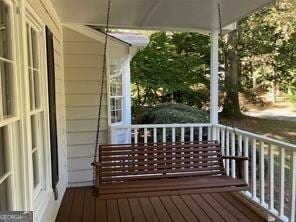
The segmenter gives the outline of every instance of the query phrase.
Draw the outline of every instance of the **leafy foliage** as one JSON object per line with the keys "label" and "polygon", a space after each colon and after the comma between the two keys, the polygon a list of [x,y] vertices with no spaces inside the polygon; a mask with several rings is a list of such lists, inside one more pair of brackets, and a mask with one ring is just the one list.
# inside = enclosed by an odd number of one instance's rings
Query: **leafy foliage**
{"label": "leafy foliage", "polygon": [[145,112],[144,111],[142,115],[141,122],[144,124],[161,124],[182,123],[208,123],[209,121],[209,117],[208,113],[197,108],[194,108],[187,105],[170,103],[166,103],[158,105],[147,108]]}
{"label": "leafy foliage", "polygon": [[279,0],[272,5],[240,21],[238,27],[239,32],[238,49],[241,60],[241,73],[242,87],[249,89],[260,87],[265,89],[270,88],[273,81],[283,92],[296,91],[296,59],[295,55],[296,47],[296,0]]}
{"label": "leafy foliage", "polygon": [[[237,33],[231,41],[227,41],[227,36],[221,40],[221,52],[228,56],[220,70],[225,72],[225,76],[221,75],[220,82],[221,100],[223,105],[233,106],[235,111],[239,109],[238,92],[242,93],[248,101],[255,103],[260,102],[260,94],[270,89],[279,89],[285,93],[296,94],[296,0],[278,0],[274,4],[239,21]],[[208,35],[193,33],[169,33],[159,32],[152,35],[149,45],[138,53],[131,62],[133,106],[137,113],[141,112],[140,107],[169,102],[181,103],[200,108],[208,107],[209,101],[210,57],[210,40]],[[232,95],[227,99],[228,92]],[[234,115],[232,110],[229,115]],[[229,74],[235,70],[235,74]],[[221,64],[223,63],[221,55]]]}
{"label": "leafy foliage", "polygon": [[195,33],[169,33],[159,32],[152,35],[148,46],[144,49],[138,52],[131,62],[133,90],[133,106],[150,105],[173,101],[190,105],[201,107],[208,102],[209,96],[209,76],[210,54],[210,43],[209,36]]}

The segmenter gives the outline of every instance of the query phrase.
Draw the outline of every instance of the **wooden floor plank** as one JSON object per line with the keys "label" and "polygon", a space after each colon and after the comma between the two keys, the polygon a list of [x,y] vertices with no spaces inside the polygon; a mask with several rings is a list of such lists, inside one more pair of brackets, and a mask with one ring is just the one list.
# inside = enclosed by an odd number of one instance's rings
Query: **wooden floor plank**
{"label": "wooden floor plank", "polygon": [[160,198],[167,211],[174,222],[185,222],[185,220],[181,213],[179,211],[170,198],[171,197],[165,196],[164,196],[160,197]]}
{"label": "wooden floor plank", "polygon": [[170,217],[162,203],[159,198],[160,197],[151,197],[150,200],[155,211],[158,217],[161,222],[172,222],[171,218]]}
{"label": "wooden floor plank", "polygon": [[147,198],[139,198],[139,200],[141,204],[144,214],[146,218],[147,222],[155,222],[159,221],[159,220],[149,199]]}
{"label": "wooden floor plank", "polygon": [[66,222],[70,219],[69,218],[71,211],[73,201],[75,190],[74,188],[70,188],[66,189],[66,190],[60,207],[56,221],[57,222]]}
{"label": "wooden floor plank", "polygon": [[146,220],[145,216],[140,204],[139,200],[135,198],[131,198],[133,199],[128,199],[130,206],[134,221],[137,222],[145,222]]}
{"label": "wooden floor plank", "polygon": [[120,218],[118,206],[117,200],[107,200],[107,210],[108,218],[108,222],[120,222]]}
{"label": "wooden floor plank", "polygon": [[264,221],[264,219],[255,213],[253,210],[249,209],[249,207],[244,204],[236,198],[230,193],[221,193],[222,196],[226,199],[235,207],[248,217],[251,221],[255,221],[262,222]]}
{"label": "wooden floor plank", "polygon": [[228,210],[228,212],[230,212],[241,222],[250,222],[250,219],[240,211],[224,198],[221,194],[215,193],[213,194],[211,194],[216,200]]}
{"label": "wooden floor plank", "polygon": [[225,220],[220,216],[221,215],[217,213],[208,202],[203,199],[199,194],[195,194],[197,195],[191,195],[191,196],[195,202],[199,205],[208,216],[209,217],[210,217],[212,221],[219,222],[221,222]]}
{"label": "wooden floor plank", "polygon": [[191,222],[198,222],[198,220],[187,206],[179,196],[171,196],[171,198],[176,206],[179,210],[185,219],[186,221]]}
{"label": "wooden floor plank", "polygon": [[133,220],[131,212],[129,205],[129,203],[127,199],[119,199],[118,202],[119,211],[121,220],[121,222],[133,222]]}
{"label": "wooden floor plank", "polygon": [[80,222],[82,219],[83,211],[84,199],[85,193],[85,189],[81,188],[75,190],[75,192],[72,207],[71,212],[69,217],[69,221],[74,222]]}
{"label": "wooden floor plank", "polygon": [[107,211],[107,201],[105,200],[101,200],[97,198],[96,198],[95,215],[95,222],[108,222]]}
{"label": "wooden floor plank", "polygon": [[92,192],[94,191],[90,188],[86,188],[84,201],[84,205],[82,221],[94,221],[95,215],[95,198]]}
{"label": "wooden floor plank", "polygon": [[85,222],[146,222],[153,222],[157,221],[164,222],[183,222],[187,221],[192,222],[196,221],[207,222],[213,221],[217,222],[224,221],[233,221],[248,222],[252,221],[261,222],[265,221],[264,219],[238,198],[232,193],[220,193],[194,194],[178,196],[146,197],[140,198],[120,199],[104,200],[99,198],[95,198],[92,194],[92,189],[89,187],[82,187],[78,188],[67,188],[59,210],[56,221],[59,222],[76,222],[80,221]]}
{"label": "wooden floor plank", "polygon": [[227,221],[239,222],[237,221],[239,220],[235,217],[224,208],[219,202],[215,200],[211,194],[201,194],[201,195],[212,207],[214,209]]}
{"label": "wooden floor plank", "polygon": [[183,195],[181,197],[185,203],[191,210],[196,217],[197,217],[199,221],[204,222],[211,222],[211,220],[208,216],[203,210],[190,196],[191,195]]}

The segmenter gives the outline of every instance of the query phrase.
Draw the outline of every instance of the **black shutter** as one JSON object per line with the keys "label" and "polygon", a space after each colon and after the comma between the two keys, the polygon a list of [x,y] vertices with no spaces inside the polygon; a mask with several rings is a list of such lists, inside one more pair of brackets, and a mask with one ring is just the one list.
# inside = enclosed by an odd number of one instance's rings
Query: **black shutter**
{"label": "black shutter", "polygon": [[47,57],[47,61],[48,81],[48,85],[49,107],[50,130],[51,153],[51,157],[52,177],[52,187],[54,191],[55,197],[56,200],[58,197],[57,191],[56,187],[59,180],[58,156],[58,148],[57,133],[56,110],[56,101],[55,78],[55,69],[54,56],[53,35],[51,31],[50,31],[48,27],[46,27],[46,39]]}

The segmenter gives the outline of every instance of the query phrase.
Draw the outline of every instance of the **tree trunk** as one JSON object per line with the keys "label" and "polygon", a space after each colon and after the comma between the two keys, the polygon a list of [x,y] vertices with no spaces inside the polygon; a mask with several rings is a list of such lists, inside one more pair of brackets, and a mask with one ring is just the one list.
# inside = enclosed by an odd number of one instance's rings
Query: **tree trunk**
{"label": "tree trunk", "polygon": [[236,117],[242,115],[241,112],[239,102],[239,74],[240,70],[239,61],[239,56],[237,52],[237,47],[238,35],[237,30],[233,30],[235,31],[230,32],[227,37],[227,49],[225,55],[225,85],[226,97],[224,103],[223,111],[223,115]]}

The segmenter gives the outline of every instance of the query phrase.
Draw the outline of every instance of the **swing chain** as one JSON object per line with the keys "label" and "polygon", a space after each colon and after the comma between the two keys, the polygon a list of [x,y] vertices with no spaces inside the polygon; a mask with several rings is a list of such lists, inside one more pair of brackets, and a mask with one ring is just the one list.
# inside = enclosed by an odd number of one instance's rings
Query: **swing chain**
{"label": "swing chain", "polygon": [[98,164],[97,162],[99,146],[100,132],[101,123],[102,107],[102,103],[104,90],[104,86],[107,73],[107,69],[106,65],[107,59],[107,53],[108,39],[108,35],[110,31],[110,18],[111,4],[111,0],[108,0],[107,4],[106,21],[105,33],[103,57],[103,64],[102,77],[100,87],[99,107],[99,109],[97,119],[96,139],[95,140],[95,151],[94,153],[92,165],[93,169],[93,184],[95,189],[97,188],[96,177],[96,172]]}
{"label": "swing chain", "polygon": [[221,6],[219,2],[218,4],[218,12],[219,26],[220,32],[220,36],[221,38],[223,34],[222,23],[222,19],[221,10]]}

